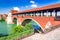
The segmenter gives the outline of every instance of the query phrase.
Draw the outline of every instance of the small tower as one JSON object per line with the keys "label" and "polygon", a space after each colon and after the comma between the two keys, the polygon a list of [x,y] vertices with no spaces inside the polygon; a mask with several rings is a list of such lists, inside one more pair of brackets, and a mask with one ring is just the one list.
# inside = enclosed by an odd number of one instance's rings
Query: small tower
{"label": "small tower", "polygon": [[12,24],[12,13],[10,13],[12,12],[8,13],[7,20],[7,24]]}
{"label": "small tower", "polygon": [[7,24],[13,24],[13,19],[11,18],[13,18],[12,14],[14,14],[18,12],[17,10],[12,10],[8,13],[7,20]]}
{"label": "small tower", "polygon": [[13,10],[12,10],[8,13],[7,20],[7,24],[12,24],[13,22],[13,18],[12,14],[18,13],[19,9],[18,7],[14,7]]}

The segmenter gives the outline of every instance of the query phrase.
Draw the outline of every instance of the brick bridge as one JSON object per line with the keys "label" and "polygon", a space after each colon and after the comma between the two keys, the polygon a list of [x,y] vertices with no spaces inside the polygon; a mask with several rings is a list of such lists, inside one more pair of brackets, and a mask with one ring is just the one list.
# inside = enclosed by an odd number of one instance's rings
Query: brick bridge
{"label": "brick bridge", "polygon": [[23,21],[28,19],[32,20],[38,24],[41,28],[43,31],[48,28],[53,28],[58,27],[59,24],[60,26],[60,4],[55,4],[51,5],[38,8],[31,9],[29,10],[25,10],[18,12],[17,10],[13,10],[11,11],[12,15],[12,17],[13,21],[15,17],[17,20],[17,25],[20,25],[24,22]]}

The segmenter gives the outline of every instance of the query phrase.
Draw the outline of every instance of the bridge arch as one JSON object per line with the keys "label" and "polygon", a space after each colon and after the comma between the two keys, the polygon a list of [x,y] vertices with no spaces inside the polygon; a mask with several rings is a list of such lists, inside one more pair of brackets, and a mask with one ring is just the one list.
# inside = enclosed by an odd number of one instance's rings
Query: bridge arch
{"label": "bridge arch", "polygon": [[13,23],[16,24],[17,24],[17,18],[13,18]]}
{"label": "bridge arch", "polygon": [[22,21],[21,25],[24,26],[26,25],[26,21],[28,24],[30,21],[34,21],[41,29],[43,33],[44,31],[44,30],[40,24],[35,20],[31,18],[26,18]]}

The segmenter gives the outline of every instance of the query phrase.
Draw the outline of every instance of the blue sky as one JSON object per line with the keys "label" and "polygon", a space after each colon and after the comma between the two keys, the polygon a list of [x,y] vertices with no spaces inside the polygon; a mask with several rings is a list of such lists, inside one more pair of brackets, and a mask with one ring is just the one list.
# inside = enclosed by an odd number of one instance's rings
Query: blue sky
{"label": "blue sky", "polygon": [[0,0],[0,14],[5,14],[9,13],[10,10],[15,9],[20,10],[24,10],[33,8],[40,7],[53,4],[60,3],[60,0]]}

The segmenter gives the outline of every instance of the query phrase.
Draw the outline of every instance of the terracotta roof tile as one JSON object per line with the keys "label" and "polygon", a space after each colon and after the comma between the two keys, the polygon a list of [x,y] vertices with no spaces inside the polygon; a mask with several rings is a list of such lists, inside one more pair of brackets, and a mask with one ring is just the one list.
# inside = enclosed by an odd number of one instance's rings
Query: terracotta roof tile
{"label": "terracotta roof tile", "polygon": [[[29,10],[25,10],[18,12],[21,13],[30,12],[37,11],[41,10],[39,11],[44,10],[55,8],[60,8],[60,4],[54,4],[52,5],[46,6],[38,8],[34,8]],[[15,14],[17,14],[16,12]]]}

